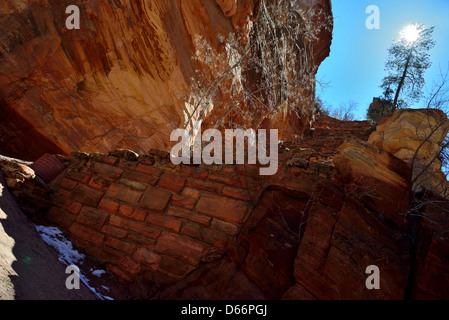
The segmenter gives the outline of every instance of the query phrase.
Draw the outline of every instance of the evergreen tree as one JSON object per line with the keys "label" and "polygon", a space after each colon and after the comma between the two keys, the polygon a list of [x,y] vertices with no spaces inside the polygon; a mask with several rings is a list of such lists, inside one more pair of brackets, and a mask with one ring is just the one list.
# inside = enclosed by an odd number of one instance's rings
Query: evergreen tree
{"label": "evergreen tree", "polygon": [[390,72],[383,80],[381,87],[384,91],[384,99],[393,102],[393,111],[412,103],[418,102],[422,96],[422,89],[425,83],[424,76],[425,71],[431,66],[429,50],[434,47],[435,42],[432,38],[434,27],[428,27],[416,24],[408,27],[403,31],[400,39],[393,44],[389,51],[389,55],[386,64],[386,71]]}

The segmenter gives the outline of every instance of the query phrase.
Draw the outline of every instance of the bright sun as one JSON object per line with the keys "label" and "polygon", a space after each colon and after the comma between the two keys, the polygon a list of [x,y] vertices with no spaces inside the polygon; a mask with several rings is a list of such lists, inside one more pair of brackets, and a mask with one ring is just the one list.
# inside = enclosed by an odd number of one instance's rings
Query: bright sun
{"label": "bright sun", "polygon": [[404,28],[401,32],[401,38],[402,38],[411,43],[415,42],[419,37],[419,33],[420,33],[416,25],[408,25],[408,26]]}

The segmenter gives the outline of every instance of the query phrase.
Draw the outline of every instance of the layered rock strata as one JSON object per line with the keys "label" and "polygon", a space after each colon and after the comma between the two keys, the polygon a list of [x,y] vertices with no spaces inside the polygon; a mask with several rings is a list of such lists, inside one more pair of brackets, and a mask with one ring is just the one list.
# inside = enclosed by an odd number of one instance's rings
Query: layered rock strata
{"label": "layered rock strata", "polygon": [[[150,148],[167,149],[171,143],[169,137],[172,130],[186,124],[186,98],[190,92],[191,78],[196,76],[196,71],[203,72],[202,65],[193,59],[196,51],[195,38],[201,35],[213,49],[219,50],[221,37],[237,30],[250,34],[260,2],[255,0],[203,0],[111,1],[5,0],[0,6],[0,75],[0,150],[2,154],[34,161],[44,153],[105,152],[118,148],[127,148],[144,155]],[[316,66],[329,54],[331,31],[322,31],[316,41],[301,55],[314,56]],[[305,118],[296,122],[283,112],[279,123],[291,123],[293,128],[284,127],[291,131],[302,132],[313,110],[311,104],[299,105]],[[70,4],[80,7],[80,30],[68,30],[65,24],[67,18],[66,9]],[[317,8],[322,9],[326,16],[331,15],[329,0],[317,1]],[[313,92],[309,92],[306,100],[313,101]],[[262,116],[254,129],[264,120]],[[207,115],[213,118],[215,110]]]}
{"label": "layered rock strata", "polygon": [[[410,214],[411,170],[408,163],[366,141],[372,128],[365,122],[348,123],[323,117],[316,124],[315,138],[326,135],[331,142],[326,150],[316,150],[310,147],[314,138],[310,136],[300,144],[281,144],[280,149],[280,165],[277,175],[261,179],[257,166],[231,165],[210,166],[172,165],[166,152],[154,150],[142,156],[130,151],[118,151],[107,154],[91,154],[77,153],[61,158],[68,168],[52,185],[54,196],[47,199],[50,210],[34,214],[63,228],[76,243],[130,288],[137,298],[187,299],[444,299],[449,297],[446,283],[448,244],[445,204],[435,195],[435,201],[422,204],[420,217]],[[33,175],[27,171],[20,176],[21,168],[13,165],[8,182],[20,200],[23,193],[29,197],[30,190],[23,187]],[[366,287],[367,267],[375,265],[380,269],[380,290],[370,290]],[[339,142],[342,130],[348,130],[348,137],[343,143]],[[35,198],[48,196],[49,192],[34,194]],[[402,111],[402,117],[413,116],[413,112]],[[27,196],[20,202],[26,206]]]}

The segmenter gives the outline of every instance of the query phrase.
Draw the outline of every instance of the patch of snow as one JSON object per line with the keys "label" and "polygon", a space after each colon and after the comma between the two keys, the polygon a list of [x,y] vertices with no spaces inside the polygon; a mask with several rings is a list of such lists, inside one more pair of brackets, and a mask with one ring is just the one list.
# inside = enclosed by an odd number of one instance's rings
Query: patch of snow
{"label": "patch of snow", "polygon": [[[68,240],[64,237],[63,232],[59,229],[55,227],[42,226],[36,225],[36,229],[42,238],[45,242],[56,250],[58,254],[59,261],[68,266],[71,265],[83,264],[83,260],[86,256],[73,248],[73,244]],[[113,298],[102,294],[97,291],[97,289],[89,285],[89,280],[80,270],[80,279],[99,299],[104,300],[113,300]],[[106,272],[103,270],[96,270],[91,273],[99,277]],[[101,286],[108,291],[110,291],[108,287]]]}
{"label": "patch of snow", "polygon": [[44,241],[49,245],[56,249],[58,253],[58,260],[67,265],[83,264],[83,259],[86,257],[73,248],[73,244],[68,240],[64,236],[61,230],[55,227],[35,226]]}
{"label": "patch of snow", "polygon": [[111,289],[106,286],[102,285],[101,286],[102,288],[109,292],[110,290]]}
{"label": "patch of snow", "polygon": [[99,269],[97,270],[92,271],[92,268],[91,271],[92,275],[94,275],[100,278],[101,278],[101,275],[107,272],[104,270]]}

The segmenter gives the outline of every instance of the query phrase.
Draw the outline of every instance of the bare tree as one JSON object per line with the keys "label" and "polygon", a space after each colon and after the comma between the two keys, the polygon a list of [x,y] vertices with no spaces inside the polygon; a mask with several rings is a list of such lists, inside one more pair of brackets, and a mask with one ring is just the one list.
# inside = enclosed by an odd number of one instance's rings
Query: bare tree
{"label": "bare tree", "polygon": [[208,118],[208,123],[215,123],[215,127],[231,127],[252,125],[263,116],[274,115],[280,112],[294,112],[300,119],[303,115],[303,105],[313,105],[314,101],[316,67],[311,54],[312,46],[322,28],[329,30],[333,19],[315,5],[315,0],[261,0],[252,31],[249,36],[239,31],[220,37],[218,49],[213,48],[210,43],[199,35],[195,42],[197,63],[201,66],[192,80],[190,95],[186,102],[185,128],[190,130],[190,134],[194,135],[198,125],[210,111],[214,110],[215,119]]}
{"label": "bare tree", "polygon": [[444,74],[440,72],[440,82],[433,82],[432,88],[430,90],[426,99],[426,109],[433,109],[442,111],[445,114],[439,119],[432,119],[428,116],[419,123],[416,127],[416,136],[421,143],[420,143],[411,160],[412,178],[412,186],[426,173],[433,164],[437,163],[439,169],[448,164],[448,159],[449,137],[446,137],[442,143],[438,152],[434,152],[429,159],[428,163],[418,171],[415,167],[416,161],[422,150],[428,143],[434,142],[435,135],[441,135],[442,129],[447,135],[447,131],[449,128],[449,119],[446,117],[449,110],[449,101],[448,97],[449,89],[448,83],[449,77],[449,67]]}
{"label": "bare tree", "polygon": [[341,104],[339,108],[338,109],[334,109],[331,113],[331,117],[344,121],[353,121],[355,118],[354,112],[358,107],[358,103],[355,102],[351,100],[344,104]]}
{"label": "bare tree", "polygon": [[[438,115],[428,113],[415,127],[415,136],[419,144],[410,161],[411,173],[411,178],[410,182],[411,188],[410,201],[411,207],[409,213],[416,215],[428,219],[424,212],[426,208],[431,207],[449,215],[448,205],[449,197],[448,167],[449,163],[449,136],[447,136],[449,129],[449,120],[447,116],[449,109],[449,102],[448,98],[449,88],[448,84],[449,76],[449,67],[445,74],[441,73],[441,78],[439,82],[434,82],[426,98],[426,108],[439,111]],[[441,143],[437,149],[431,148],[437,143]]]}

